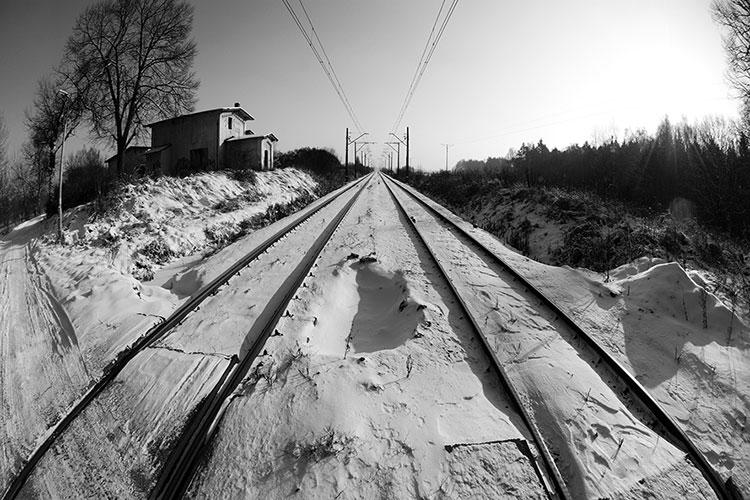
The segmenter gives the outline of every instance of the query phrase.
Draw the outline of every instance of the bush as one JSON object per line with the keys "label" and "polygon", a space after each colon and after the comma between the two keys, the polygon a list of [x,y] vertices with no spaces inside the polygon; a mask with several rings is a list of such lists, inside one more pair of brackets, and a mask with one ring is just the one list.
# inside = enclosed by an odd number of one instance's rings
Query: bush
{"label": "bush", "polygon": [[160,265],[168,262],[176,256],[167,243],[162,237],[155,237],[147,245],[140,250],[140,253],[147,257],[155,263]]}
{"label": "bush", "polygon": [[252,184],[255,184],[257,179],[257,175],[255,171],[251,169],[238,169],[229,171],[229,176],[233,179],[239,182],[244,182]]}
{"label": "bush", "polygon": [[276,161],[276,165],[280,168],[295,167],[319,174],[328,175],[338,172],[342,169],[341,163],[332,151],[316,148],[305,147],[282,153],[277,156]]}
{"label": "bush", "polygon": [[[91,148],[81,150],[70,156],[66,164],[63,182],[63,209],[68,209],[102,198],[109,190],[112,183],[106,167],[98,150]],[[59,186],[55,186],[48,199],[46,207],[47,215],[56,215],[58,206]]]}

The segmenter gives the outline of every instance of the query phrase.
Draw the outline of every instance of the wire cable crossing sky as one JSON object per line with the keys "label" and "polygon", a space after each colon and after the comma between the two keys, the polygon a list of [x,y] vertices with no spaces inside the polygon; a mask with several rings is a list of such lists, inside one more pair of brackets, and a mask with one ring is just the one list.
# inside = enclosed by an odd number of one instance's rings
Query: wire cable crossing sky
{"label": "wire cable crossing sky", "polygon": [[398,116],[392,128],[391,132],[395,132],[400,126],[406,111],[412,99],[426,68],[430,61],[440,39],[457,5],[459,0],[453,0],[436,35],[435,34],[435,28],[443,12],[446,0],[442,0],[440,8],[430,31],[428,38],[413,76],[408,90]]}
{"label": "wire cable crossing sky", "polygon": [[[329,58],[322,42],[319,37],[312,21],[302,0],[298,0],[305,17],[309,24],[314,37],[319,47],[316,47],[309,34],[288,0],[282,0],[290,14],[306,40],[335,90],[356,128],[363,133],[363,128],[357,117]],[[323,58],[320,57],[322,52]]]}
{"label": "wire cable crossing sky", "polygon": [[[193,66],[200,83],[196,111],[240,104],[255,117],[257,129],[275,131],[281,152],[309,146],[331,149],[344,161],[344,128],[369,133],[368,141],[391,141],[390,131],[403,134],[405,124],[410,128],[410,164],[426,170],[445,169],[445,144],[451,144],[450,161],[503,156],[525,144],[542,142],[552,149],[605,137],[624,137],[637,130],[654,132],[663,119],[693,122],[709,117],[738,118],[738,102],[727,81],[727,60],[720,28],[711,17],[711,0],[550,1],[546,0],[418,0],[377,2],[370,0],[289,0],[277,1],[215,0],[209,3],[190,0],[194,7],[193,35],[199,50]],[[32,106],[36,80],[50,73],[58,62],[77,17],[93,0],[1,0],[0,5],[0,64],[4,68],[0,90],[0,110],[7,125],[9,157],[20,157],[22,144],[29,139],[24,112]],[[65,149],[71,153],[92,145],[108,156],[114,154],[112,144],[92,139],[87,126],[80,126]],[[300,45],[300,33],[309,48]]]}

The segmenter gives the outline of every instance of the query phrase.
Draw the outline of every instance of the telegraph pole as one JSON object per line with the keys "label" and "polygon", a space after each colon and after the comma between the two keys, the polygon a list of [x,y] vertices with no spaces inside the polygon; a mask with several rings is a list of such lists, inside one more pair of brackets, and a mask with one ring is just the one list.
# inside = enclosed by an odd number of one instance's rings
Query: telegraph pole
{"label": "telegraph pole", "polygon": [[[372,144],[376,144],[377,143],[373,142],[364,141],[359,143],[359,147],[361,147]],[[355,165],[358,151],[358,146],[355,142],[354,148],[355,156]],[[366,153],[364,153],[362,157],[366,158]],[[362,164],[364,165],[364,159]]]}
{"label": "telegraph pole", "polygon": [[[357,152],[357,141],[363,137],[369,134],[367,132],[363,133],[353,140],[350,140],[349,132],[347,127],[347,131],[346,156],[346,161],[348,165],[348,150],[349,144],[354,144],[354,170],[356,176]],[[347,175],[348,180],[348,166],[346,171]]]}
{"label": "telegraph pole", "polygon": [[445,170],[448,171],[448,149],[454,145],[452,144],[443,144],[441,145],[445,146]]}
{"label": "telegraph pole", "polygon": [[348,178],[348,164],[349,142],[350,137],[349,133],[349,130],[347,126],[346,130],[346,134],[345,145],[346,143],[345,152],[345,160],[344,164],[345,170],[345,178]]}
{"label": "telegraph pole", "polygon": [[406,148],[407,154],[407,158],[406,167],[408,173],[408,150],[409,152],[408,145],[408,126],[407,129],[407,133],[406,137],[407,139],[406,143],[402,138],[392,132],[389,134],[399,142],[397,143],[385,143],[388,144],[397,144],[398,149],[396,149],[397,153],[397,174],[400,173],[400,145],[405,145],[407,149]]}
{"label": "telegraph pole", "polygon": [[[396,174],[398,175],[400,167],[400,150],[401,142],[385,142],[385,144],[389,146],[391,149],[397,153],[397,169]],[[392,156],[391,158],[391,170],[392,168]]]}
{"label": "telegraph pole", "polygon": [[406,130],[406,159],[405,168],[407,176],[409,173],[409,168],[410,162],[409,164],[410,156],[410,143],[409,132],[409,128],[407,125]]}

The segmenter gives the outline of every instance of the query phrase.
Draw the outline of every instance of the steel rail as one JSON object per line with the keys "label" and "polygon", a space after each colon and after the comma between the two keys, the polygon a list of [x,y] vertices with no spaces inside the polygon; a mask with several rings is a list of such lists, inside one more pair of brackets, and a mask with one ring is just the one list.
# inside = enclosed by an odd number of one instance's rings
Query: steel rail
{"label": "steel rail", "polygon": [[[438,258],[428,244],[424,236],[401,202],[396,196],[388,182],[384,182],[400,212],[420,239],[423,245],[442,274],[462,308],[465,316],[469,319],[477,335],[481,340],[486,352],[492,360],[495,368],[499,373],[501,382],[506,391],[510,394],[513,403],[522,420],[529,430],[537,448],[547,469],[547,473],[552,479],[554,492],[548,491],[557,498],[570,500],[571,496],[551,454],[545,443],[537,426],[533,419],[522,403],[522,399],[515,388],[503,366],[473,315],[469,312],[469,308]],[[545,480],[545,487],[549,487]]]}
{"label": "steel rail", "polygon": [[718,497],[723,500],[733,500],[742,499],[741,493],[732,485],[725,484],[717,472],[689,437],[660,404],[655,400],[635,377],[598,342],[589,334],[567,313],[558,306],[554,300],[533,284],[521,273],[460,225],[422,199],[414,189],[388,176],[382,174],[439,219],[455,229],[485,252],[493,261],[497,263],[540,299],[571,328],[576,335],[583,339],[590,348],[607,363],[609,367],[641,401],[673,438],[683,446],[683,450],[692,463],[702,474]]}
{"label": "steel rail", "polygon": [[157,483],[149,497],[159,499],[181,498],[189,486],[206,445],[210,442],[212,432],[216,427],[217,419],[223,418],[224,402],[228,400],[247,374],[267,340],[274,332],[279,321],[322,251],[369,182],[365,182],[355,194],[331,221],[307,252],[290,277],[291,281],[283,291],[283,297],[279,300],[270,317],[263,326],[246,355],[238,361],[227,382],[221,385],[218,391],[214,392],[193,416],[183,432],[178,445],[170,455]]}
{"label": "steel rail", "polygon": [[3,495],[4,500],[15,499],[37,465],[63,432],[68,428],[78,415],[84,411],[98,395],[102,393],[131,360],[139,353],[162,338],[200,305],[208,297],[214,293],[230,279],[269,248],[321,210],[365,180],[365,176],[340,189],[338,193],[331,193],[329,197],[300,217],[289,222],[206,285],[196,292],[184,303],[177,308],[168,318],[153,326],[130,346],[121,351],[105,368],[102,376],[78,401],[52,429],[44,440],[35,450],[12,480]]}

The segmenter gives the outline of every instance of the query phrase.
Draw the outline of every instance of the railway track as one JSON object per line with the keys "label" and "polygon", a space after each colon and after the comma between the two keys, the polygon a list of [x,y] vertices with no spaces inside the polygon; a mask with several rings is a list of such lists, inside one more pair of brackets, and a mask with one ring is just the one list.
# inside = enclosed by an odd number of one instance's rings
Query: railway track
{"label": "railway track", "polygon": [[419,236],[423,245],[448,284],[466,316],[470,321],[477,335],[481,339],[487,353],[500,377],[503,386],[510,396],[516,410],[531,433],[536,448],[541,455],[547,475],[552,481],[552,485],[546,485],[555,498],[566,499],[572,498],[551,454],[543,439],[539,430],[524,407],[519,394],[515,389],[501,363],[497,358],[496,354],[487,341],[474,317],[469,311],[462,296],[457,289],[437,257],[427,243],[416,224],[397,197],[388,181],[384,181],[390,193],[394,203],[407,221],[414,232]]}
{"label": "railway track", "polygon": [[459,291],[425,237],[415,220],[414,214],[409,212],[396,195],[396,190],[406,195],[442,223],[450,231],[460,239],[467,240],[477,247],[484,255],[520,283],[527,290],[528,295],[550,310],[591,349],[624,384],[628,389],[651,413],[655,419],[667,432],[673,443],[678,443],[694,466],[699,470],[717,496],[722,499],[736,499],[742,497],[735,489],[725,483],[692,441],[672,418],[632,375],[564,311],[541,290],[532,284],[512,266],[494,252],[448,215],[437,209],[417,193],[407,186],[384,175],[386,185],[399,209],[419,237],[454,292],[466,314],[479,334],[505,385],[525,423],[529,428],[549,474],[553,481],[556,495],[561,498],[570,498],[571,494],[566,486],[556,462],[544,440],[543,434],[526,408],[522,398],[483,332],[478,320],[471,312]]}
{"label": "railway track", "polygon": [[[234,276],[260,255],[325,207],[346,193],[354,193],[330,221],[301,259],[274,298],[272,314],[264,319],[259,333],[241,359],[235,356],[207,398],[200,403],[191,415],[165,462],[155,486],[151,491],[150,498],[181,498],[185,493],[228,403],[260,352],[318,257],[373,176],[368,176],[345,187],[305,209],[193,296],[166,320],[153,328],[114,362],[102,378],[66,415],[37,449],[5,493],[4,498],[16,498],[37,464],[70,424],[115,378],[138,353],[163,339],[208,297],[214,294]],[[538,461],[535,465],[551,496],[555,498],[574,498],[561,469],[565,465],[548,445],[544,432],[528,409],[523,391],[519,391],[504,364],[486,336],[480,320],[466,303],[466,291],[462,293],[443,264],[434,242],[429,242],[415,217],[416,204],[441,223],[442,229],[466,241],[525,288],[529,303],[534,307],[548,308],[591,350],[596,353],[642,405],[648,410],[669,440],[683,451],[720,499],[742,498],[729,484],[725,484],[691,440],[630,373],[569,316],[511,265],[479,239],[450,214],[407,186],[386,176],[381,176],[398,210],[418,237],[442,274],[484,346],[505,388],[532,437]],[[402,200],[414,201],[407,207]]]}
{"label": "railway track", "polygon": [[307,275],[311,270],[318,256],[337,229],[342,221],[367,185],[370,177],[366,177],[367,181],[363,181],[357,192],[330,222],[305,255],[293,274],[285,283],[284,289],[279,291],[284,294],[276,303],[273,313],[265,323],[260,333],[253,342],[251,348],[237,363],[229,377],[190,420],[177,445],[168,459],[159,480],[149,498],[164,499],[181,498],[188,487],[196,467],[204,449],[222,416],[227,403],[235,390],[243,380],[271,334]]}
{"label": "railway track", "polygon": [[[3,495],[3,499],[9,500],[17,497],[37,465],[65,431],[84,410],[99,396],[137,355],[163,338],[208,298],[213,295],[234,276],[271,247],[340,197],[356,189],[359,189],[336,218],[340,221],[369,181],[370,176],[365,176],[318,200],[293,216],[269,237],[256,246],[244,256],[202,288],[195,293],[166,319],[154,326],[108,365],[102,376],[57,423],[25,462],[8,486]],[[242,371],[243,361],[233,358],[230,362],[231,369],[223,376],[219,386],[227,387],[233,376]],[[191,420],[191,426],[196,424]]]}

